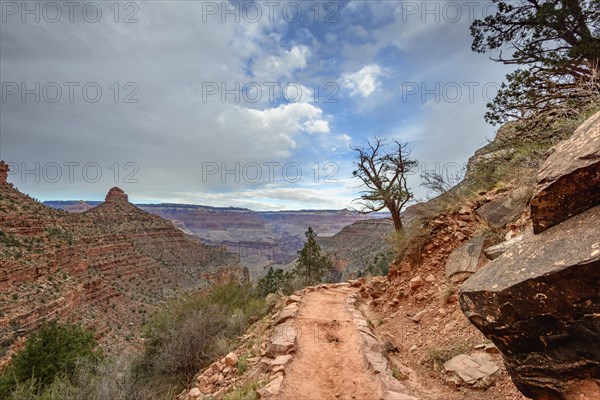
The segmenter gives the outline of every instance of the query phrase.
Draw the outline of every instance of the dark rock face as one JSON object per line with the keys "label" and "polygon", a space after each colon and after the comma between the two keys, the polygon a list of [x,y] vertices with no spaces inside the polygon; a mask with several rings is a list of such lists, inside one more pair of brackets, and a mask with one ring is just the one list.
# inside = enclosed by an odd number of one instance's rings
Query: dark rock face
{"label": "dark rock face", "polygon": [[537,400],[600,400],[600,204],[600,113],[597,113],[576,130],[572,137],[554,147],[539,173],[534,198],[530,201],[533,230],[525,233],[519,242],[506,247],[501,255],[464,283],[459,294],[461,308],[470,321],[496,345],[503,355],[506,367],[518,389],[528,397]]}
{"label": "dark rock face", "polygon": [[486,235],[479,235],[458,247],[451,253],[446,263],[446,276],[450,281],[455,282],[463,281],[468,278],[484,265],[485,259],[482,254],[482,250],[486,239]]}
{"label": "dark rock face", "polygon": [[506,195],[483,205],[476,210],[477,215],[484,219],[489,225],[495,228],[501,228],[513,221],[518,217],[523,210],[531,194],[530,189],[526,187],[522,187],[509,193]]}
{"label": "dark rock face", "polygon": [[600,112],[598,112],[577,129],[571,138],[555,146],[539,172],[536,190],[531,202],[531,216],[536,234],[600,203]]}
{"label": "dark rock face", "polygon": [[[507,368],[516,386],[527,396],[533,399],[554,399],[567,400],[579,398],[594,399],[600,394],[600,387],[596,384],[600,379],[600,266],[600,207],[595,207],[537,235],[529,235],[464,283],[460,292],[460,303],[464,313],[474,325],[493,341],[503,354]],[[586,397],[576,397],[579,393]]]}

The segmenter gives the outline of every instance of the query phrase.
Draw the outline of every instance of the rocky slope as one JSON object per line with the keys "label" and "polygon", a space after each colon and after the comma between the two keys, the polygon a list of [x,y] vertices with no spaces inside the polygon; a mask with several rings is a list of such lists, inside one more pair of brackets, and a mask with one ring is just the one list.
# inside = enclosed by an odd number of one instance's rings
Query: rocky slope
{"label": "rocky slope", "polygon": [[224,247],[202,244],[196,237],[187,235],[174,227],[172,223],[129,204],[126,193],[117,188],[110,189],[105,202],[82,213],[75,214],[49,208],[20,192],[6,181],[7,166],[0,162],[0,341],[2,345],[2,357],[19,347],[26,335],[36,329],[45,320],[56,318],[83,323],[93,329],[102,342],[116,349],[127,347],[129,341],[135,341],[137,330],[159,303],[174,295],[187,291],[200,291],[214,283],[247,278],[236,254],[228,253]]}
{"label": "rocky slope", "polygon": [[[401,380],[421,399],[526,399],[517,389],[534,399],[598,399],[598,323],[593,319],[598,313],[597,279],[596,275],[599,240],[597,212],[600,195],[598,123],[600,114],[596,114],[576,132],[536,132],[520,136],[510,127],[502,128],[496,140],[471,157],[465,182],[446,195],[414,210],[421,222],[401,261],[392,267],[387,277],[363,282],[361,290],[365,313],[372,322],[376,336],[386,343],[386,353]],[[558,142],[557,146],[547,153],[546,148]]]}
{"label": "rocky slope", "polygon": [[570,138],[554,147],[541,167],[531,202],[531,223],[520,241],[505,245],[503,253],[464,284],[460,292],[461,307],[471,323],[495,343],[503,354],[506,366],[518,388],[526,395],[536,400],[555,399],[559,400],[600,399],[600,269],[600,111],[587,121]]}

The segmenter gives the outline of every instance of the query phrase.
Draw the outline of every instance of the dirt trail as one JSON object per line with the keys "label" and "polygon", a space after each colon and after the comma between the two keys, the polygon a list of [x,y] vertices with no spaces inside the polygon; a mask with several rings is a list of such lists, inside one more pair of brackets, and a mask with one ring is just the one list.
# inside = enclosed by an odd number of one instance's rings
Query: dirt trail
{"label": "dirt trail", "polygon": [[283,389],[278,398],[284,400],[351,400],[374,400],[379,398],[378,387],[372,374],[366,369],[361,350],[360,338],[352,322],[352,317],[345,308],[345,299],[355,291],[347,287],[334,289],[321,290],[304,294],[296,321],[300,334],[297,340],[297,353],[292,364],[286,370],[286,376]]}

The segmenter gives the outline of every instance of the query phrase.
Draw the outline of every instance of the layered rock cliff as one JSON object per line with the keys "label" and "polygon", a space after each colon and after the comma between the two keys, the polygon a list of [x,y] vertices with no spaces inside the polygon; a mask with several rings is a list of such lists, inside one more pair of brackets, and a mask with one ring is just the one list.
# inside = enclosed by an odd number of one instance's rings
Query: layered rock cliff
{"label": "layered rock cliff", "polygon": [[[204,243],[225,246],[229,252],[239,253],[242,265],[248,267],[252,281],[260,278],[270,266],[281,267],[290,263],[295,259],[297,252],[304,245],[305,239],[304,233],[310,225],[322,238],[334,235],[346,226],[365,218],[358,213],[347,210],[313,210],[262,212],[256,212],[248,209],[229,207],[212,207],[197,205],[175,204],[137,204],[138,208],[173,222],[175,226],[184,232],[199,237]],[[45,205],[71,212],[82,212],[96,206],[99,202],[67,201],[48,201]],[[368,218],[379,218],[387,215],[383,212]]]}
{"label": "layered rock cliff", "polygon": [[227,252],[223,246],[212,246],[201,243],[197,237],[186,235],[168,221],[139,209],[128,202],[127,195],[119,188],[110,189],[105,202],[82,213],[75,214],[49,208],[18,191],[6,181],[5,164],[0,163],[0,340],[3,350],[1,356],[18,346],[26,335],[36,329],[45,320],[56,318],[83,323],[92,328],[104,343],[118,349],[135,339],[137,330],[159,303],[178,294],[203,290],[213,284],[233,280],[247,279],[247,274],[240,265],[238,255]]}

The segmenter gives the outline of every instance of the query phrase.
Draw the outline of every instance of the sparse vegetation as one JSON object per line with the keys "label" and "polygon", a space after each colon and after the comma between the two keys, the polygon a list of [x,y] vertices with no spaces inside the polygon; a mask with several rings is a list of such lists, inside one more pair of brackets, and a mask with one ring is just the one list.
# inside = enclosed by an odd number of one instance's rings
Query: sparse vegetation
{"label": "sparse vegetation", "polygon": [[50,238],[58,240],[63,241],[71,245],[73,244],[73,239],[72,235],[68,232],[60,228],[50,228],[46,230],[47,233]]}
{"label": "sparse vegetation", "polygon": [[247,358],[246,356],[241,356],[243,357],[240,357],[237,363],[237,369],[238,375],[243,375],[246,371],[248,367],[248,363]]}
{"label": "sparse vegetation", "polygon": [[181,389],[181,381],[188,381],[198,369],[204,367],[216,357],[224,355],[228,350],[237,336],[244,332],[253,318],[264,314],[267,310],[264,300],[250,287],[231,284],[225,286],[213,288],[209,294],[204,296],[188,296],[169,303],[151,318],[145,329],[146,348],[135,364],[134,369],[140,379],[155,387],[159,394],[166,390],[175,391]]}
{"label": "sparse vegetation", "polygon": [[21,247],[22,243],[13,235],[0,230],[0,244],[2,244],[8,247]]}
{"label": "sparse vegetation", "polygon": [[531,186],[537,171],[547,156],[548,150],[557,143],[569,137],[583,122],[600,109],[600,106],[596,105],[580,112],[575,116],[556,119],[551,124],[530,129],[525,136],[522,132],[525,126],[519,121],[502,126],[504,139],[496,139],[485,147],[485,152],[480,155],[480,161],[473,164],[465,173],[465,177],[460,183],[456,185],[456,176],[445,177],[438,173],[429,173],[422,176],[422,185],[429,189],[431,193],[438,195],[434,200],[416,208],[423,220],[431,219],[441,212],[446,211],[455,211],[468,201],[475,200],[480,193],[508,186]]}
{"label": "sparse vegetation", "polygon": [[[10,400],[104,400],[108,399],[139,400],[151,398],[165,400],[174,398],[197,371],[217,357],[226,354],[238,335],[244,332],[251,322],[269,310],[264,301],[251,287],[232,284],[214,288],[205,295],[188,296],[172,301],[164,306],[153,316],[145,327],[146,347],[141,353],[125,355],[120,359],[107,359],[97,350],[93,333],[77,325],[54,323],[45,325],[30,337],[25,348],[14,357],[13,362],[0,377],[0,398]],[[253,400],[256,386],[250,385],[231,394],[228,399]],[[248,368],[246,357],[241,357],[237,365],[240,375]]]}
{"label": "sparse vegetation", "polygon": [[421,254],[421,250],[427,240],[428,231],[423,226],[423,221],[418,220],[405,227],[402,232],[394,232],[390,239],[393,244],[395,262],[400,262],[406,258],[419,258]]}
{"label": "sparse vegetation", "polygon": [[443,285],[439,289],[438,296],[439,294],[440,303],[443,305],[447,304],[449,299],[456,291],[455,285],[451,283],[447,283]]}
{"label": "sparse vegetation", "polygon": [[264,385],[264,383],[260,381],[256,381],[258,382],[253,382],[242,387],[232,392],[225,396],[224,400],[257,400],[260,398],[256,392],[257,389]]}
{"label": "sparse vegetation", "polygon": [[365,273],[369,276],[383,276],[388,274],[390,264],[393,258],[393,252],[391,251],[376,254],[368,265]]}
{"label": "sparse vegetation", "polygon": [[451,346],[447,347],[437,348],[430,349],[426,356],[422,361],[423,364],[430,365],[434,370],[439,371],[445,363],[454,357],[464,353],[468,353],[471,349],[471,346],[467,343],[463,341],[458,341]]}
{"label": "sparse vegetation", "polygon": [[401,381],[404,380],[408,379],[408,376],[405,374],[401,372],[396,368],[394,368],[396,367],[392,368],[392,376],[396,379]]}

